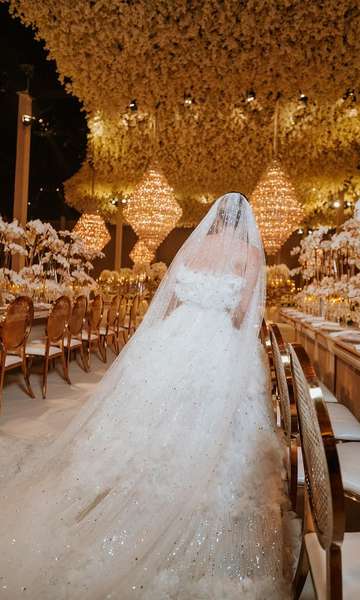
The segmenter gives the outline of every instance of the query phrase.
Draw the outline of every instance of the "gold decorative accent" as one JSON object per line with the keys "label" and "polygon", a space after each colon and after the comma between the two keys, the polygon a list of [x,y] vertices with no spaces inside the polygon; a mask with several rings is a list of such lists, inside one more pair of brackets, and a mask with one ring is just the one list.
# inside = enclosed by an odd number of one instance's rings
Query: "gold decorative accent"
{"label": "gold decorative accent", "polygon": [[73,232],[77,234],[85,243],[88,249],[100,252],[111,239],[103,219],[98,213],[83,213],[75,225]]}
{"label": "gold decorative accent", "polygon": [[252,205],[259,228],[261,232],[265,249],[268,255],[273,255],[278,251],[291,234],[300,224],[304,216],[303,210],[297,199],[295,190],[289,178],[283,169],[278,159],[274,159],[271,163],[257,185],[251,197]]}

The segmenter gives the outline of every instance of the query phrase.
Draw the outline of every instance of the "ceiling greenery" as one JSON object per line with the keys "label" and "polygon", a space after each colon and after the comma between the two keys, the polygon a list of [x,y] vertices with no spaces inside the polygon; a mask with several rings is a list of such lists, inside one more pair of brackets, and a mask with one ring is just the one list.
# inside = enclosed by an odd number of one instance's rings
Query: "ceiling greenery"
{"label": "ceiling greenery", "polygon": [[[89,154],[96,171],[95,204],[109,220],[116,209],[112,200],[130,192],[150,164],[159,164],[183,207],[183,224],[194,224],[206,209],[206,204],[198,201],[204,195],[216,196],[226,191],[238,190],[250,195],[271,154],[275,103],[279,103],[279,155],[296,188],[309,219],[330,219],[329,204],[331,197],[345,187],[356,198],[360,185],[360,35],[360,6],[356,0],[211,0],[122,0],[9,0],[11,12],[34,29],[38,38],[45,40],[50,59],[55,59],[61,80],[83,103],[89,122]],[[67,202],[81,209],[89,207],[89,168],[86,164],[66,186]]]}

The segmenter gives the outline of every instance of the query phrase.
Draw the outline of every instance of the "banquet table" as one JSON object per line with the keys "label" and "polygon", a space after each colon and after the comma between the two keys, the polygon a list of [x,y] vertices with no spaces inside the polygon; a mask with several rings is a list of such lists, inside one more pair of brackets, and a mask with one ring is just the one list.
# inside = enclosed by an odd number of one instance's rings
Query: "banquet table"
{"label": "banquet table", "polygon": [[341,402],[349,408],[358,419],[360,419],[360,330],[342,326],[308,314],[302,313],[293,309],[283,308],[280,312],[280,319],[294,326],[295,332],[295,340],[304,346],[313,364],[319,378],[325,385],[337,398]]}

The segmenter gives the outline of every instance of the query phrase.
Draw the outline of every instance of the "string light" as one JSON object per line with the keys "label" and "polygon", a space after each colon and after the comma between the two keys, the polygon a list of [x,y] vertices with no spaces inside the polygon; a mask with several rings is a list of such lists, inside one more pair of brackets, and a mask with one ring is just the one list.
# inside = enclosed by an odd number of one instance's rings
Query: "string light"
{"label": "string light", "polygon": [[279,161],[274,159],[258,183],[252,195],[252,204],[258,225],[261,232],[265,249],[269,255],[275,254],[289,237],[293,231],[298,228],[304,216],[303,210],[296,197],[295,190],[289,178],[282,168]]}
{"label": "string light", "polygon": [[77,234],[84,242],[87,248],[98,252],[103,250],[103,249],[111,239],[108,230],[102,217],[97,213],[83,213],[75,225],[73,232]]}
{"label": "string light", "polygon": [[147,246],[151,246],[151,250],[155,251],[161,242],[175,226],[181,216],[182,211],[175,198],[174,192],[167,182],[163,174],[158,170],[149,168],[141,181],[135,188],[133,193],[129,198],[123,212],[125,218],[132,227],[140,239],[146,241]]}

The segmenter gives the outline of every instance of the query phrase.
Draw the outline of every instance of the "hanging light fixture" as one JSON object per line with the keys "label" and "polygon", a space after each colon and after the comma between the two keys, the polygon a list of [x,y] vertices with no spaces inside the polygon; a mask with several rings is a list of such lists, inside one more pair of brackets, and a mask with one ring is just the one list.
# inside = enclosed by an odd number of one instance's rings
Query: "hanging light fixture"
{"label": "hanging light fixture", "polygon": [[297,199],[295,189],[277,157],[277,135],[278,105],[277,103],[274,118],[274,158],[261,178],[256,186],[251,198],[251,202],[257,222],[259,228],[262,235],[265,251],[270,255],[276,254],[286,240],[290,237],[291,233],[299,227],[304,216],[303,210]]}
{"label": "hanging light fixture", "polygon": [[110,240],[110,235],[103,219],[98,213],[83,213],[77,222],[73,230],[84,242],[85,246],[90,250],[101,252]]}
{"label": "hanging light fixture", "polygon": [[[92,251],[99,252],[103,250],[103,249],[111,239],[109,232],[102,217],[96,212],[94,213],[83,213],[75,225],[73,232],[77,234],[84,242],[86,248]],[[95,171],[92,165],[91,192],[91,198],[94,199],[95,193]]]}
{"label": "hanging light fixture", "polygon": [[150,263],[154,260],[155,254],[151,251],[143,240],[139,239],[135,244],[129,256],[135,265],[140,264],[146,264]]}
{"label": "hanging light fixture", "polygon": [[149,168],[143,178],[134,190],[133,194],[129,198],[123,213],[126,219],[141,240],[151,241],[151,250],[155,251],[161,242],[175,226],[181,215],[182,211],[176,200],[174,192],[159,169]]}

